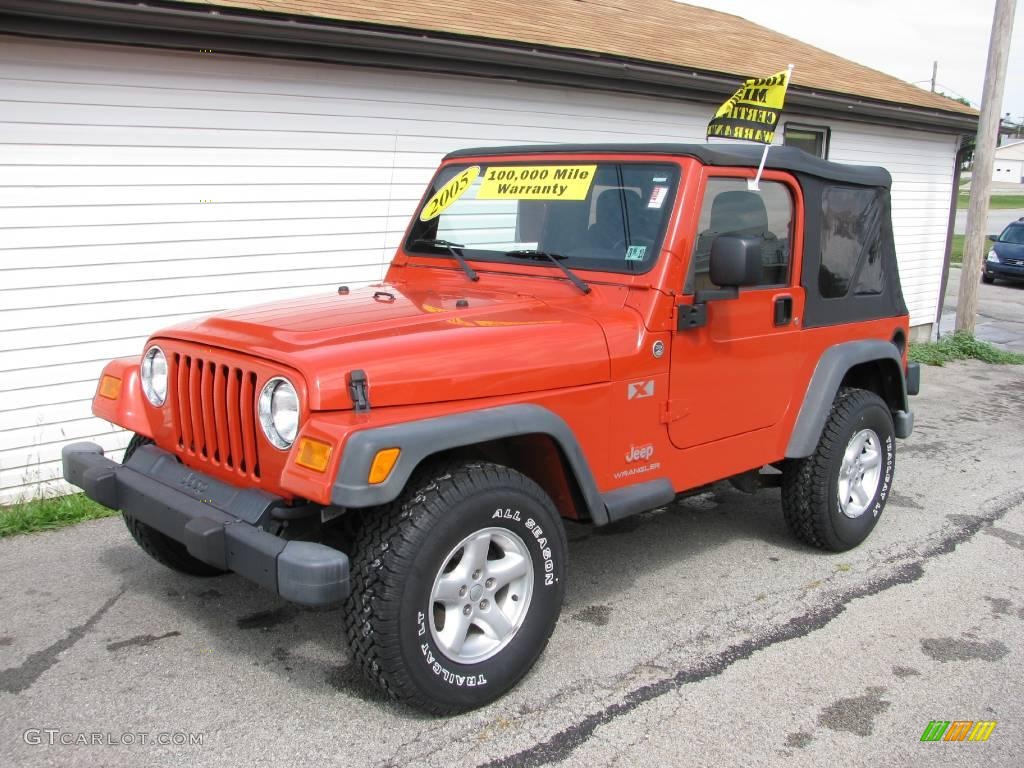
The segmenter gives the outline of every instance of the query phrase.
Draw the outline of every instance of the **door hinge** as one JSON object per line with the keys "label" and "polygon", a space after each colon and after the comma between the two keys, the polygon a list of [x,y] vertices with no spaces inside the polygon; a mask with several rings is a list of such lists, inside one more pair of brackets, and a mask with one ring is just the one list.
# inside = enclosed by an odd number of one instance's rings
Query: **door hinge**
{"label": "door hinge", "polygon": [[661,414],[661,423],[668,424],[681,419],[687,416],[689,412],[684,405],[684,401],[678,399],[665,401],[662,405]]}
{"label": "door hinge", "polygon": [[682,331],[704,327],[707,323],[707,305],[704,303],[695,303],[693,304],[683,304],[677,305],[677,321],[676,326],[678,331]]}

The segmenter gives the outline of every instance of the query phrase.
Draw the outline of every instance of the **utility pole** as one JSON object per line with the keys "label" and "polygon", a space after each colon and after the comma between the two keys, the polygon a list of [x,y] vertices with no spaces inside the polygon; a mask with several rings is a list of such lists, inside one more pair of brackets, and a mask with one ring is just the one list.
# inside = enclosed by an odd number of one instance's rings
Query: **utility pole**
{"label": "utility pole", "polygon": [[984,249],[996,143],[996,134],[1000,125],[1000,109],[1004,91],[1007,62],[1015,12],[1016,0],[996,0],[992,26],[972,175],[963,260],[956,315],[956,330],[971,333],[975,331],[979,285]]}
{"label": "utility pole", "polygon": [[937,69],[938,62],[933,60],[933,68],[931,80],[931,92],[934,93],[936,89]]}

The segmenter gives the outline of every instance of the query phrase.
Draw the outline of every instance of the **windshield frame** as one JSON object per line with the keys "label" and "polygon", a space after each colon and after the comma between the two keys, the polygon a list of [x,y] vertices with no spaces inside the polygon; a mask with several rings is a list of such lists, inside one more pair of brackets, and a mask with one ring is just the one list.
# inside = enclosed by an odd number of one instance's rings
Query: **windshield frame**
{"label": "windshield frame", "polygon": [[[647,274],[660,263],[665,243],[677,213],[676,208],[685,180],[685,163],[676,157],[657,155],[627,158],[600,154],[572,155],[534,155],[461,157],[442,163],[433,176],[413,213],[402,244],[402,251],[409,257],[436,259],[441,261],[452,260],[446,248],[418,245],[414,242],[424,237],[419,216],[439,188],[438,181],[442,174],[452,172],[451,178],[468,168],[480,165],[482,177],[488,167],[497,166],[577,165],[588,164],[619,166],[663,166],[668,174],[669,192],[663,201],[664,213],[651,248],[652,255],[642,261],[631,262],[606,259],[583,258],[566,254],[561,263],[574,272],[600,273],[633,277]],[[459,248],[467,261],[518,267],[525,266],[558,269],[555,265],[540,261],[528,262],[521,258],[506,256],[507,252],[476,248],[469,245]]]}

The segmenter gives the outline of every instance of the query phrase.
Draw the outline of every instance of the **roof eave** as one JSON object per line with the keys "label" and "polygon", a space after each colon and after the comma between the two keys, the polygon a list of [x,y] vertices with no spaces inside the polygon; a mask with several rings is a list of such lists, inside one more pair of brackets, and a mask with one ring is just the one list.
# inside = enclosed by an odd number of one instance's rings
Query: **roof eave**
{"label": "roof eave", "polygon": [[[210,49],[224,53],[322,61],[352,65],[418,70],[622,92],[716,104],[736,89],[736,76],[611,57],[592,53],[413,30],[361,26],[311,17],[298,17],[174,2],[141,4],[112,0],[8,0],[0,12],[0,32],[41,37],[195,50]],[[787,97],[788,104],[814,116],[957,134],[976,132],[978,116],[793,87]]]}

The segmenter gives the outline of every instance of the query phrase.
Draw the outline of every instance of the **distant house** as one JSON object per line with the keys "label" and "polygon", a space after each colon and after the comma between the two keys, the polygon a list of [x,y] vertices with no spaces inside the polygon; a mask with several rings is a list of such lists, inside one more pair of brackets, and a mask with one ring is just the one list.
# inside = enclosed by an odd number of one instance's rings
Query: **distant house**
{"label": "distant house", "polygon": [[664,0],[419,0],[192,0],[9,0],[0,14],[0,501],[58,487],[60,446],[76,439],[93,439],[116,454],[129,437],[91,416],[89,405],[104,360],[139,353],[148,332],[192,315],[380,279],[438,159],[452,148],[525,142],[704,141],[706,122],[741,80],[796,66],[778,141],[841,162],[885,165],[893,174],[894,225],[903,287],[915,332],[926,336],[935,318],[960,137],[976,131],[977,113],[966,106],[728,14]]}
{"label": "distant house", "polygon": [[1016,141],[999,147],[995,151],[995,158],[993,174],[993,181],[1024,184],[1024,141]]}

